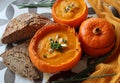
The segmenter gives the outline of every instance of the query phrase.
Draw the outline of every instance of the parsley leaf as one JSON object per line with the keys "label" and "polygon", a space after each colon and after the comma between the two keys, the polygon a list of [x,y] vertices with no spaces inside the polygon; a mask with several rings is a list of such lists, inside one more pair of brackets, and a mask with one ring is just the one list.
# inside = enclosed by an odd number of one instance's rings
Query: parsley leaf
{"label": "parsley leaf", "polygon": [[60,46],[62,45],[57,42],[51,41],[50,43],[50,47],[52,50],[56,50],[62,52],[63,50],[62,46]]}

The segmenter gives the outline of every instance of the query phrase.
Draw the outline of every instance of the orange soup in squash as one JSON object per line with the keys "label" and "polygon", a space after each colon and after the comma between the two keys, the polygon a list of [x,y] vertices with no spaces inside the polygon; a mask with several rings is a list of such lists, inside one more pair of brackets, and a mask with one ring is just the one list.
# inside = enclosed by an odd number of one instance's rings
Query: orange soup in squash
{"label": "orange soup in squash", "polygon": [[29,50],[30,58],[32,62],[35,66],[39,70],[43,72],[53,73],[55,72],[64,71],[69,69],[73,67],[80,59],[82,53],[78,36],[75,31],[74,28],[70,27],[69,26],[56,23],[53,23],[46,26],[45,26],[39,30],[37,32],[31,40],[29,47]]}
{"label": "orange soup in squash", "polygon": [[68,25],[76,28],[77,27],[87,18],[88,12],[88,8],[84,0],[56,0],[56,1],[53,6],[52,9],[52,16],[55,22],[59,23],[66,24]]}

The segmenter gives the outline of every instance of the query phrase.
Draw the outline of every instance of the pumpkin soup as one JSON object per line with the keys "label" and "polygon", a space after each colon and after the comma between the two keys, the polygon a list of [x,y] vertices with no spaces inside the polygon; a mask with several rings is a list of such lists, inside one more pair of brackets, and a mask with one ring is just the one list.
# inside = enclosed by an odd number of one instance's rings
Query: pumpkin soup
{"label": "pumpkin soup", "polygon": [[81,54],[81,49],[80,45],[79,38],[74,29],[75,28],[69,27],[69,26],[56,23],[52,23],[52,24],[45,26],[36,33],[32,39],[30,44],[29,49],[30,57],[33,63],[40,71],[45,72],[57,72],[67,70],[71,68],[79,61]]}
{"label": "pumpkin soup", "polygon": [[85,20],[88,14],[88,9],[84,0],[56,0],[56,1],[52,8],[52,16],[54,20],[55,21],[59,23],[61,23],[69,25],[73,27],[78,27],[81,23],[84,19]]}

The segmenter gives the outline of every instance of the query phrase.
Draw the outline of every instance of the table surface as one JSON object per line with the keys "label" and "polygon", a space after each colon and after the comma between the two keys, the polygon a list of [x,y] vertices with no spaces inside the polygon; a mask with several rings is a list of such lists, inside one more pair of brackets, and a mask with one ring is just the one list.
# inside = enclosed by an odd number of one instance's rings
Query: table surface
{"label": "table surface", "polygon": [[[51,19],[51,9],[50,7],[46,8],[42,8],[44,7],[40,8],[41,7],[37,8],[28,8],[20,9],[14,4],[20,3],[24,3],[22,2],[30,3],[28,2],[32,1],[34,0],[15,0],[17,1],[13,0],[10,1],[13,1],[11,4],[11,2],[8,4],[9,3],[7,2],[11,0],[0,0],[2,1],[0,2],[5,3],[1,5],[6,7],[1,7],[0,10],[0,38],[1,38],[4,31],[8,22],[15,17],[23,13],[30,12],[35,12],[41,14],[42,14],[47,17]],[[17,74],[15,74],[8,69],[2,62],[2,58],[0,56],[0,83],[38,83],[38,82],[24,78]],[[2,54],[6,49],[7,45],[4,45],[0,43],[0,54]],[[95,13],[94,15],[93,10],[92,12],[90,6],[87,2],[87,4],[89,8],[89,15],[87,16],[95,16]],[[35,0],[34,1],[34,2],[37,1],[36,2],[41,0]],[[40,81],[39,83],[41,83]]]}

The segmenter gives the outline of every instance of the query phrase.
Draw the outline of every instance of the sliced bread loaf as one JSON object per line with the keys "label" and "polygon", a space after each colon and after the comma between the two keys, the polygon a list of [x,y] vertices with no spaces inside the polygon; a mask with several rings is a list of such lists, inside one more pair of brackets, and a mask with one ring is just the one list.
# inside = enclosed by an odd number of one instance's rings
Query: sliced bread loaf
{"label": "sliced bread loaf", "polygon": [[8,24],[4,33],[2,37],[2,43],[4,43],[4,44],[17,42],[21,40],[24,40],[32,37],[36,31],[47,23],[51,21],[47,18],[39,14],[33,13],[24,13],[20,15],[11,20]]}
{"label": "sliced bread loaf", "polygon": [[35,69],[31,62],[29,58],[28,52],[27,48],[28,50],[28,47],[29,41],[28,41],[24,43],[16,46],[9,50],[8,50],[2,54],[0,56],[3,57],[3,62],[9,69],[15,73],[20,74],[22,76],[26,77],[30,79],[39,79],[40,77],[38,74],[37,70]]}

